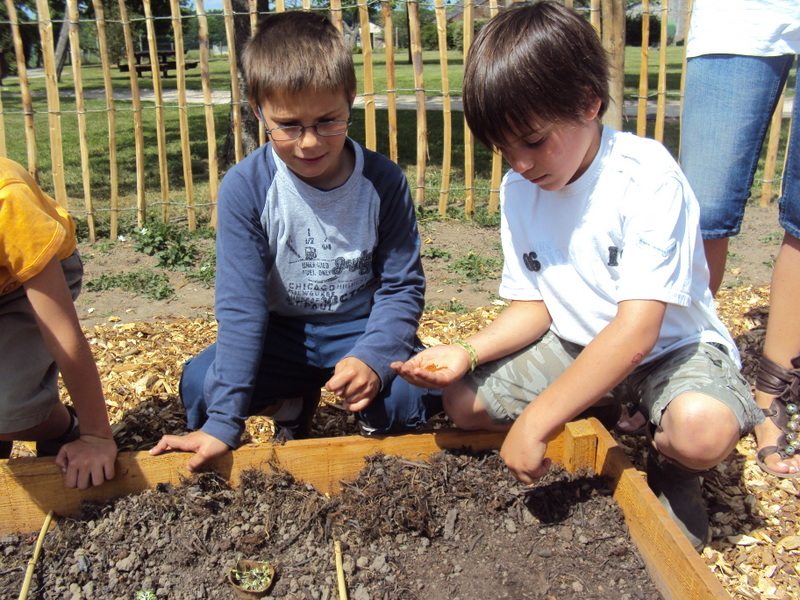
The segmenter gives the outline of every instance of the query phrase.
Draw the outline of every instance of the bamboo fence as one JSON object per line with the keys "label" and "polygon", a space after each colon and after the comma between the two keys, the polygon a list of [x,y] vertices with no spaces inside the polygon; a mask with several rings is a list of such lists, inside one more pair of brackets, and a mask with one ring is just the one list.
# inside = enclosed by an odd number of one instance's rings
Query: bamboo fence
{"label": "bamboo fence", "polygon": [[[31,26],[11,0],[5,0],[17,74],[10,86],[0,87],[0,154],[22,162],[50,194],[77,216],[86,218],[89,241],[96,241],[99,221],[108,222],[107,235],[116,240],[122,213],[133,214],[139,227],[149,218],[180,219],[193,231],[201,219],[213,225],[221,170],[218,143],[224,133],[215,122],[215,106],[228,106],[229,144],[234,163],[245,157],[242,110],[250,110],[239,83],[235,19],[247,16],[251,33],[260,19],[256,0],[246,0],[247,13],[235,13],[232,0],[224,0],[222,14],[227,45],[227,80],[212,76],[209,19],[203,0],[195,0],[193,9],[181,8],[178,0],[169,0],[169,14],[154,15],[151,0],[142,0],[143,15],[129,15],[124,0],[91,0],[92,17],[78,15],[78,0],[68,0],[65,20],[53,20],[46,0],[37,0],[35,22],[41,42],[44,84],[32,85],[24,54],[21,26]],[[358,39],[362,93],[356,110],[363,110],[363,137],[355,138],[369,149],[383,148],[394,162],[400,162],[406,144],[415,143],[415,158],[405,160],[415,204],[445,214],[454,207],[470,217],[482,206],[491,214],[498,212],[502,159],[497,153],[483,154],[479,162],[471,133],[462,118],[463,140],[457,143],[453,118],[460,118],[459,94],[449,83],[454,48],[447,31],[460,26],[463,57],[469,51],[476,25],[514,3],[500,0],[464,0],[456,4],[438,0],[407,0],[394,4],[386,0],[333,0],[323,9],[305,0],[287,6],[284,0],[274,0],[274,12],[299,9],[325,11],[339,30]],[[669,0],[641,2],[643,40],[650,39],[650,14],[660,16],[659,44],[654,48],[642,43],[638,91],[627,100],[635,123],[626,123],[624,90],[625,8],[624,0],[590,0],[587,8],[579,8],[596,29],[611,58],[611,103],[604,122],[664,141],[668,102],[667,69]],[[780,162],[783,98],[772,120],[759,201],[769,205],[780,186]],[[81,26],[90,23],[96,33],[96,45],[88,44],[99,59],[103,86],[91,90],[93,100],[102,97],[103,109],[88,109],[83,58],[87,36],[81,36]],[[413,75],[413,89],[398,90],[395,41],[407,21],[409,54]],[[63,84],[56,79],[54,32],[66,20],[69,32],[71,66]],[[174,53],[173,78],[161,73],[156,21],[169,24]],[[436,53],[423,53],[423,19],[431,14],[435,28]],[[108,33],[110,25],[122,30],[121,64],[113,65]],[[102,125],[88,122],[93,111],[105,113],[106,138],[101,148],[89,132]],[[412,106],[415,136],[402,136],[400,121],[401,103]],[[185,48],[182,24],[189,19],[197,20],[197,46]],[[108,170],[101,192],[93,188],[92,170]],[[655,91],[649,89],[651,54],[656,53],[657,82]],[[190,78],[201,87],[202,100],[188,101]],[[372,24],[383,26],[383,46],[373,44]],[[134,29],[146,30],[146,51],[136,44]],[[126,195],[120,192],[123,174],[136,180]],[[191,115],[202,111],[203,128],[190,128]],[[441,143],[441,156],[430,156],[432,142]],[[36,127],[47,116],[46,140]],[[150,61],[139,73],[136,68],[143,53]],[[130,139],[120,139],[120,127],[131,127]],[[259,125],[258,144],[266,142],[264,128]],[[43,168],[42,153],[49,150],[49,167]],[[118,74],[127,63],[127,86]],[[426,78],[441,80],[441,84],[426,87]],[[679,103],[684,95],[682,67]],[[438,64],[426,69],[434,54]],[[463,156],[463,166],[456,164],[455,156]],[[178,136],[170,124],[177,120]],[[198,59],[189,65],[187,54]],[[441,139],[429,138],[440,131]]]}

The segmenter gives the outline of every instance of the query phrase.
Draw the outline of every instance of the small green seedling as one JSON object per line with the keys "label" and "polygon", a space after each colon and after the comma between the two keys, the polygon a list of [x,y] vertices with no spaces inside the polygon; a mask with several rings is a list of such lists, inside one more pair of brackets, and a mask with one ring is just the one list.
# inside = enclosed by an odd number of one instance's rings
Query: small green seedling
{"label": "small green seedling", "polygon": [[136,592],[135,596],[135,600],[157,600],[156,593],[151,590],[141,590]]}
{"label": "small green seedling", "polygon": [[240,560],[235,568],[230,569],[228,576],[231,583],[239,589],[245,592],[256,593],[262,593],[267,591],[272,584],[275,573],[273,566],[266,562],[247,560]]}

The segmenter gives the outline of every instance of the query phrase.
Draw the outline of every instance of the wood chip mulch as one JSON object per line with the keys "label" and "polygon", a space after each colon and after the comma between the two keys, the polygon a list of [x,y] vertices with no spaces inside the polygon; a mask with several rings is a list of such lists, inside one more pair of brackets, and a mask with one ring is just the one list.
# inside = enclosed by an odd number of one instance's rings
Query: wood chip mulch
{"label": "wood chip mulch", "polygon": [[[733,597],[749,599],[800,599],[800,479],[777,479],[763,473],[756,464],[754,438],[749,435],[744,437],[732,455],[708,475],[705,481],[705,491],[712,520],[714,541],[701,555]],[[122,450],[138,450],[150,448],[163,433],[180,433],[186,430],[177,390],[183,362],[214,341],[217,324],[210,320],[177,319],[98,326],[87,332],[105,388],[108,407],[116,438]],[[769,289],[745,287],[721,292],[718,298],[719,313],[739,345],[743,359],[743,372],[751,381],[762,345],[768,311]],[[427,344],[445,343],[454,338],[468,335],[489,323],[504,308],[501,301],[461,315],[440,310],[426,312],[421,322],[420,337]],[[247,435],[252,441],[268,441],[274,433],[269,418],[255,417],[248,420]],[[626,436],[619,440],[638,468],[643,468],[643,439]],[[322,396],[330,409],[334,399]],[[329,410],[330,414],[341,415],[341,411]]]}

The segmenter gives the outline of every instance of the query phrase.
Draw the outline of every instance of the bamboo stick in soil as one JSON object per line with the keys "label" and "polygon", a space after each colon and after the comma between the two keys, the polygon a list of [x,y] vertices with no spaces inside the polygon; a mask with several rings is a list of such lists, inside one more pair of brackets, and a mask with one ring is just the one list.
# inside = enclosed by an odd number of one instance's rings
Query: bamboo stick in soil
{"label": "bamboo stick in soil", "polygon": [[190,232],[196,230],[196,209],[194,201],[193,182],[191,163],[191,153],[187,110],[185,57],[183,39],[180,8],[177,0],[170,0],[170,4],[176,57],[176,74],[178,93],[178,103],[179,125],[181,144],[181,150],[187,217],[187,226]]}
{"label": "bamboo stick in soil", "polygon": [[77,5],[77,0],[67,0],[67,10],[69,22],[69,36],[72,67],[74,83],[81,165],[82,180],[84,195],[84,205],[86,213],[89,242],[93,244],[96,240],[94,210],[91,189],[88,136],[87,132],[86,113],[81,73],[81,60],[79,34],[79,17]]}
{"label": "bamboo stick in soil", "polygon": [[[249,0],[250,18],[250,27],[251,37],[255,35],[258,27],[258,13],[257,0]],[[258,133],[259,145],[263,145],[266,141],[266,130],[262,120],[258,118]]]}
{"label": "bamboo stick in soil", "polygon": [[20,86],[22,109],[24,117],[24,127],[27,156],[27,169],[34,178],[38,179],[38,168],[37,149],[35,133],[33,104],[28,79],[23,44],[15,6],[13,0],[6,0],[6,6],[9,17],[16,61],[18,81]]}
{"label": "bamboo stick in soil", "polygon": [[[466,119],[464,119],[464,168],[465,188],[464,211],[465,215],[470,218],[474,215],[474,145],[472,133],[467,124]],[[472,0],[465,0],[463,16],[463,54],[465,63],[473,39],[474,17]]]}
{"label": "bamboo stick in soil", "polygon": [[654,138],[659,142],[663,142],[664,138],[664,132],[666,105],[666,75],[667,47],[668,35],[667,24],[669,3],[668,0],[661,0],[661,15],[659,61],[657,88],[657,101]]}
{"label": "bamboo stick in soil", "polygon": [[776,175],[777,155],[780,142],[785,91],[781,94],[771,120],[770,130],[768,141],[763,174],[761,194],[759,204],[762,207],[767,207],[771,203],[773,195],[773,185]]}
{"label": "bamboo stick in soil", "polygon": [[[234,18],[232,4],[231,0],[223,0],[223,7],[226,35],[226,39],[228,47],[228,56],[231,96],[231,111],[232,125],[234,136],[234,156],[237,163],[243,159],[243,153],[241,111],[241,100],[237,63],[237,57],[235,41]],[[276,3],[282,7],[282,0]]]}
{"label": "bamboo stick in soil", "polygon": [[385,57],[387,80],[387,111],[389,146],[389,156],[392,161],[398,163],[397,126],[397,101],[396,76],[394,50],[394,38],[392,12],[392,6],[387,0],[381,1],[384,24]]}
{"label": "bamboo stick in soil", "polygon": [[141,99],[137,73],[135,69],[134,49],[131,30],[125,0],[117,0],[120,13],[120,20],[122,24],[131,93],[134,125],[134,139],[136,163],[136,187],[137,209],[137,223],[139,227],[145,226],[146,204],[144,181],[144,144]]}
{"label": "bamboo stick in soil", "polygon": [[47,0],[36,0],[36,4],[39,21],[39,30],[42,43],[42,49],[48,110],[49,133],[51,164],[54,194],[56,201],[64,207],[68,209],[68,199],[66,191],[65,174],[65,169],[63,157],[63,140],[61,124],[61,114],[54,54],[53,35],[53,25]]}
{"label": "bamboo stick in soil", "polygon": [[111,78],[111,65],[109,57],[106,30],[106,22],[102,0],[92,0],[94,10],[97,29],[98,45],[101,63],[106,104],[108,135],[108,148],[110,184],[110,197],[109,201],[110,215],[109,223],[111,240],[116,240],[118,236],[119,184],[116,139],[116,112],[113,95],[113,88]]}
{"label": "bamboo stick in soil", "polygon": [[204,0],[196,0],[195,5],[198,18],[198,33],[201,82],[204,101],[204,112],[207,136],[208,174],[208,188],[210,207],[210,223],[212,227],[216,227],[216,206],[219,183],[218,174],[216,135],[213,104],[209,65],[209,46],[208,25],[206,13],[204,6]]}
{"label": "bamboo stick in soil", "polygon": [[418,207],[424,206],[425,182],[427,155],[427,123],[426,114],[421,35],[418,6],[417,0],[409,0],[408,5],[410,28],[410,43],[411,47],[417,112],[417,137],[415,203]]}
{"label": "bamboo stick in soil", "polygon": [[373,74],[373,57],[369,17],[366,0],[358,0],[357,5],[359,18],[361,45],[363,62],[364,82],[363,94],[365,121],[365,144],[367,148],[373,151],[377,149],[376,123],[375,92]]}
{"label": "bamboo stick in soil", "polygon": [[448,75],[447,40],[447,24],[444,0],[435,0],[435,9],[441,73],[443,105],[442,115],[443,121],[443,152],[441,178],[438,209],[440,215],[446,215],[447,210],[451,172],[452,140],[452,127],[451,102]]}
{"label": "bamboo stick in soil", "polygon": [[[495,214],[499,208],[499,190],[502,177],[502,155],[496,151],[492,151],[492,163],[490,185],[488,208],[489,214]],[[490,0],[489,5],[490,17],[497,16],[499,8],[497,0]]]}
{"label": "bamboo stick in soil", "polygon": [[644,137],[647,133],[647,107],[648,99],[649,49],[649,34],[650,30],[649,23],[650,17],[649,0],[642,0],[642,38],[640,52],[639,90],[637,104],[637,135]]}
{"label": "bamboo stick in soil", "polygon": [[167,222],[169,217],[169,189],[168,166],[166,151],[166,135],[165,130],[163,96],[161,84],[161,74],[158,67],[159,61],[157,42],[154,25],[154,18],[151,6],[151,0],[143,0],[143,4],[151,69],[151,76],[154,96],[157,142],[157,148],[160,180],[161,200],[162,207],[161,214],[163,222]]}
{"label": "bamboo stick in soil", "polygon": [[339,32],[343,34],[343,20],[341,0],[330,0],[330,18],[332,22]]}

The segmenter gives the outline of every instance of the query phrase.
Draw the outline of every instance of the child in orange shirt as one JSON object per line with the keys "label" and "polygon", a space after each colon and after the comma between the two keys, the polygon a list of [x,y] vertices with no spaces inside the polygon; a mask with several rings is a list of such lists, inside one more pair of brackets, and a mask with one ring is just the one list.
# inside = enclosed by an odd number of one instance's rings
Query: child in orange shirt
{"label": "child in orange shirt", "polygon": [[[87,341],[80,327],[73,302],[80,290],[83,268],[77,252],[74,222],[66,211],[42,191],[27,171],[16,162],[0,157],[0,356],[0,458],[9,458],[13,440],[37,441],[37,455],[56,455],[56,464],[63,470],[66,487],[87,488],[113,478],[117,448],[111,432],[98,373]],[[57,384],[60,371],[75,408],[60,403]]]}

